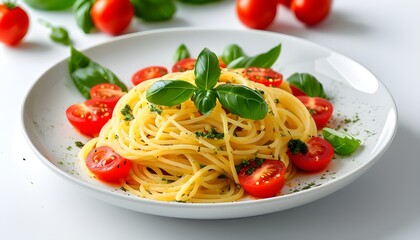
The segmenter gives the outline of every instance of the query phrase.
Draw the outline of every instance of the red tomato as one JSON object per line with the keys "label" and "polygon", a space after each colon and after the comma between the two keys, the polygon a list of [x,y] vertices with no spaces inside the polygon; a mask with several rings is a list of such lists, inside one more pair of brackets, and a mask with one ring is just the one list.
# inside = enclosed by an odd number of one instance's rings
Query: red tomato
{"label": "red tomato", "polygon": [[306,94],[298,88],[290,84],[291,85],[289,85],[292,91],[292,94],[295,96],[306,96]]}
{"label": "red tomato", "polygon": [[295,166],[300,169],[309,172],[314,172],[319,171],[325,169],[332,159],[334,155],[334,149],[330,143],[322,138],[318,137],[312,137],[306,144],[308,148],[308,152],[306,154],[302,153],[294,154],[289,150],[287,153],[290,159]]}
{"label": "red tomato", "polygon": [[186,59],[182,59],[174,64],[172,68],[172,72],[183,72],[189,70],[193,70],[195,66],[196,59],[194,58],[184,58]]}
{"label": "red tomato", "polygon": [[264,29],[268,27],[272,23],[276,16],[277,12],[277,0],[236,0],[236,12],[239,19],[244,25],[250,28],[257,29]]}
{"label": "red tomato", "polygon": [[113,35],[117,35],[123,32],[129,25],[134,14],[134,8],[129,0],[97,0],[93,5],[90,11],[91,16],[94,24],[100,31]]}
{"label": "red tomato", "polygon": [[115,182],[128,176],[131,168],[131,162],[121,156],[115,152],[110,147],[106,146],[101,146],[91,150],[87,156],[86,161],[86,165],[89,170],[98,178],[104,181],[109,182]]}
{"label": "red tomato", "polygon": [[112,110],[107,104],[100,101],[91,99],[79,104],[74,104],[69,107],[66,111],[66,115],[69,122],[81,133],[88,136],[93,137],[98,135],[101,129],[108,121],[112,115]]}
{"label": "red tomato", "polygon": [[301,96],[297,96],[297,97],[306,107],[312,116],[316,124],[318,129],[320,129],[327,124],[332,115],[333,111],[333,105],[327,100],[323,98],[317,97]]}
{"label": "red tomato", "polygon": [[[283,162],[278,160],[265,160],[260,167],[256,167],[254,162],[252,162],[247,166],[242,168],[238,174],[240,184],[247,194],[255,197],[262,198],[272,197],[279,193],[283,187],[285,183],[285,178],[286,168]],[[255,168],[251,174],[247,173],[251,167]]]}
{"label": "red tomato", "polygon": [[124,94],[119,86],[109,83],[102,83],[97,85],[96,85],[91,88],[90,93],[91,98],[107,104],[109,108],[113,109],[117,103],[118,101]]}
{"label": "red tomato", "polygon": [[331,9],[332,4],[332,0],[293,0],[291,4],[291,9],[294,13],[297,19],[309,26],[315,25],[321,22],[328,16]]}
{"label": "red tomato", "polygon": [[149,67],[148,67],[141,69],[134,74],[132,78],[132,83],[135,85],[137,85],[142,82],[146,80],[156,78],[161,77],[167,74],[169,72],[168,71],[165,67],[159,66],[151,66]]}
{"label": "red tomato", "polygon": [[283,79],[283,75],[269,68],[249,67],[251,68],[245,68],[243,72],[244,77],[248,78],[248,79],[258,83],[264,84],[265,86],[274,87],[279,87],[282,83]]}
{"label": "red tomato", "polygon": [[7,45],[12,46],[16,45],[23,39],[27,32],[29,27],[29,18],[26,12],[21,8],[13,3],[9,2],[4,2],[6,3],[0,4],[0,41]]}
{"label": "red tomato", "polygon": [[283,5],[289,8],[291,4],[292,0],[278,0],[278,3]]}

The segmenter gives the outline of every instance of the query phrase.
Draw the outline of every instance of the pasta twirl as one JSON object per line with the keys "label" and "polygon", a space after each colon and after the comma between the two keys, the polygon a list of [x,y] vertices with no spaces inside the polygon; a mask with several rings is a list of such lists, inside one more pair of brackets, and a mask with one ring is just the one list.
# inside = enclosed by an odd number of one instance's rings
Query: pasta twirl
{"label": "pasta twirl", "polygon": [[[133,163],[129,178],[123,181],[122,186],[132,193],[144,198],[166,201],[199,202],[221,202],[234,201],[243,197],[245,193],[240,186],[235,166],[243,161],[257,158],[283,161],[287,167],[289,178],[294,169],[286,153],[289,140],[293,138],[305,140],[316,134],[316,126],[305,106],[287,90],[287,83],[281,88],[272,88],[247,80],[235,72],[223,70],[218,84],[232,83],[245,85],[262,92],[270,111],[264,119],[255,121],[239,117],[224,110],[219,102],[210,114],[204,115],[199,112],[193,102],[189,100],[177,106],[171,107],[154,106],[146,100],[146,91],[157,79],[146,81],[136,86],[120,99],[114,110],[111,120],[102,128],[99,137],[93,139],[80,151],[80,159],[83,163],[90,150],[95,146],[107,145],[119,154]],[[194,71],[165,75],[162,79],[178,79],[194,83]],[[131,118],[127,119],[126,115],[120,112],[128,109],[131,110]]]}

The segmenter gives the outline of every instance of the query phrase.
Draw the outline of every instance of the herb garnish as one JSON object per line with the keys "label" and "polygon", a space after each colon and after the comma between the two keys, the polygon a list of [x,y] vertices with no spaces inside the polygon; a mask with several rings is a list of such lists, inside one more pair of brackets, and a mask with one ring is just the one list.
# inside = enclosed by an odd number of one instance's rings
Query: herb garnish
{"label": "herb garnish", "polygon": [[209,139],[219,139],[219,140],[224,138],[224,133],[218,133],[216,129],[212,128],[209,132],[200,132],[196,131],[195,133],[196,137],[203,137]]}
{"label": "herb garnish", "polygon": [[306,143],[299,139],[291,139],[288,143],[288,149],[295,155],[300,154],[298,153],[306,154],[308,152],[308,148],[306,144]]}
{"label": "herb garnish", "polygon": [[134,119],[134,117],[132,113],[132,110],[128,104],[127,103],[121,111],[121,114],[125,117],[124,120],[126,121],[130,121]]}
{"label": "herb garnish", "polygon": [[169,107],[180,104],[190,99],[192,100],[199,111],[203,114],[208,114],[214,109],[217,100],[230,112],[241,117],[255,120],[259,120],[264,118],[268,112],[268,106],[261,94],[257,91],[242,85],[224,84],[215,87],[219,79],[221,72],[218,59],[215,53],[206,48],[198,56],[194,69],[196,86],[184,80],[160,80],[151,85],[146,94],[147,100],[152,103]]}

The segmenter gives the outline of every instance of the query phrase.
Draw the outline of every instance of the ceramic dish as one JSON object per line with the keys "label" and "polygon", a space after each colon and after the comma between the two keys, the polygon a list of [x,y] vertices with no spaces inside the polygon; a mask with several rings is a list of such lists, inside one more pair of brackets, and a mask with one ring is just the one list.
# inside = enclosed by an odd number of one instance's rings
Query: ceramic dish
{"label": "ceramic dish", "polygon": [[65,115],[66,108],[74,103],[82,102],[83,98],[72,83],[67,70],[67,59],[62,60],[48,70],[37,80],[28,93],[22,108],[22,117],[24,132],[30,145],[43,163],[60,176],[101,200],[126,208],[145,213],[170,217],[204,219],[219,219],[245,217],[271,213],[298,206],[326,196],[342,188],[360,176],[381,157],[391,143],[396,131],[397,121],[397,110],[392,97],[384,85],[368,70],[353,60],[331,50],[302,39],[282,34],[258,31],[202,29],[174,29],[145,32],[119,37],[100,45],[84,50],[85,54],[98,63],[111,69],[123,81],[131,87],[131,76],[140,68],[152,65],[163,65],[170,68],[175,50],[181,43],[185,44],[193,55],[197,55],[205,46],[220,55],[225,46],[232,43],[238,43],[248,55],[252,55],[266,51],[278,44],[282,43],[282,54],[273,67],[287,77],[296,72],[305,72],[313,74],[321,81],[335,108],[332,123],[346,129],[362,141],[362,146],[351,156],[342,158],[336,157],[324,172],[312,174],[300,174],[286,185],[280,196],[266,199],[253,199],[247,198],[237,202],[210,204],[197,204],[170,202],[161,202],[145,199],[130,195],[118,188],[108,186],[89,177],[80,167],[77,157],[79,149],[75,146],[76,141],[86,142],[87,138],[80,136],[69,124]]}

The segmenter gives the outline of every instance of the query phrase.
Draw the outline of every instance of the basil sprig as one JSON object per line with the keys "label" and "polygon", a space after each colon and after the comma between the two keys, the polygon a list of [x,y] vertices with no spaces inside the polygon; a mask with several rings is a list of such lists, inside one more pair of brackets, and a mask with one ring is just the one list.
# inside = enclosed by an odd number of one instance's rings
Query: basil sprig
{"label": "basil sprig", "polygon": [[306,73],[294,73],[294,74],[290,76],[287,80],[290,84],[296,87],[302,91],[307,95],[311,97],[316,97],[327,98],[327,96],[324,91],[323,86],[313,75]]}
{"label": "basil sprig", "polygon": [[43,19],[39,19],[39,22],[43,25],[51,30],[50,34],[49,36],[51,40],[55,42],[66,46],[70,46],[72,43],[68,32],[64,27],[60,26],[55,26],[49,22]]}
{"label": "basil sprig", "polygon": [[233,60],[228,63],[227,68],[237,68],[254,67],[269,68],[275,63],[281,52],[281,44],[280,44],[266,52],[250,57],[244,55]]}
{"label": "basil sprig", "polygon": [[224,84],[215,87],[221,75],[221,71],[218,59],[215,53],[206,48],[199,54],[194,68],[195,80],[195,86],[188,82],[181,80],[160,80],[151,85],[146,94],[147,100],[152,103],[169,107],[180,104],[191,98],[197,108],[201,113],[206,114],[210,113],[215,108],[218,99],[222,106],[232,113],[244,118],[255,120],[263,119],[268,112],[268,106],[260,92],[242,85]]}
{"label": "basil sprig", "polygon": [[190,53],[186,45],[184,44],[180,44],[182,45],[179,45],[175,52],[174,57],[173,55],[173,60],[175,63],[183,59],[189,58],[190,57]]}
{"label": "basil sprig", "polygon": [[135,10],[135,15],[145,21],[149,22],[153,22],[170,20],[174,15],[176,11],[176,6],[174,0],[130,0]]}
{"label": "basil sprig", "polygon": [[220,57],[225,64],[229,64],[230,63],[234,60],[244,56],[246,56],[243,50],[239,45],[235,44],[232,44],[228,45],[223,49],[222,54]]}
{"label": "basil sprig", "polygon": [[71,55],[68,62],[68,68],[71,78],[79,91],[86,99],[90,99],[90,89],[94,86],[101,83],[111,83],[116,85],[120,87],[123,91],[127,91],[127,87],[123,84],[113,72],[106,68],[93,61],[83,54],[71,46]]}
{"label": "basil sprig", "polygon": [[90,33],[93,28],[95,27],[92,20],[90,13],[90,11],[93,5],[94,1],[92,0],[78,0],[74,3],[73,8],[73,12],[77,25],[82,29],[84,33]]}
{"label": "basil sprig", "polygon": [[340,132],[330,128],[324,128],[323,127],[322,132],[324,139],[328,141],[333,147],[335,152],[340,155],[349,155],[355,152],[359,147],[361,143],[361,141],[348,133],[344,132]]}

